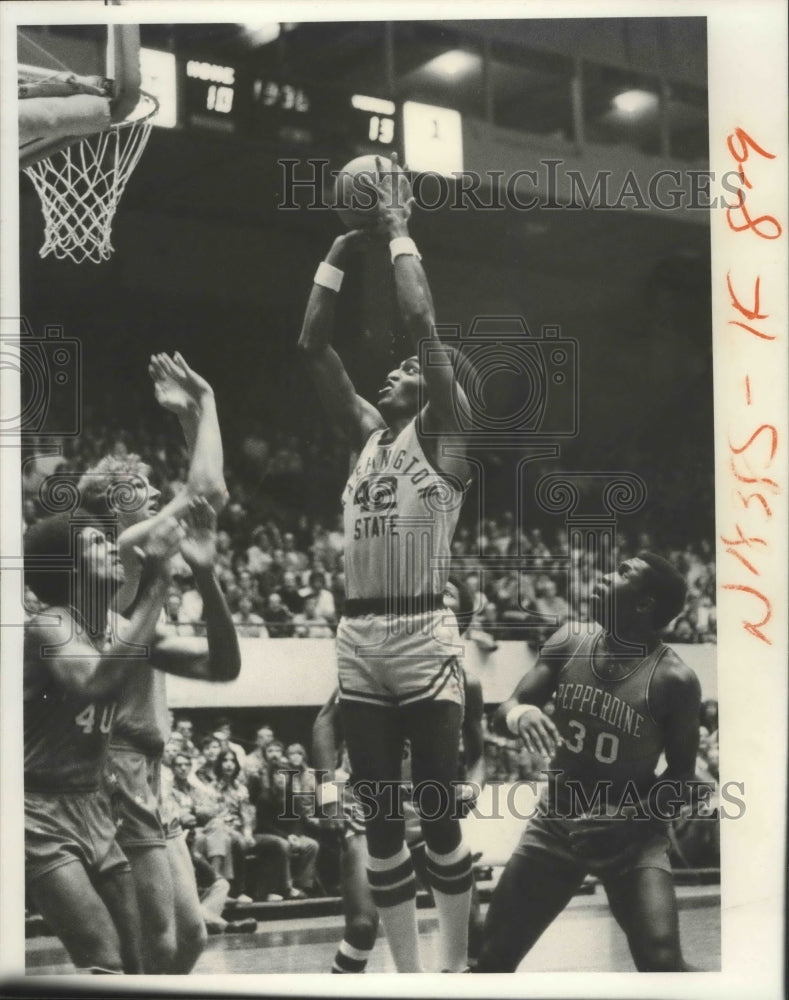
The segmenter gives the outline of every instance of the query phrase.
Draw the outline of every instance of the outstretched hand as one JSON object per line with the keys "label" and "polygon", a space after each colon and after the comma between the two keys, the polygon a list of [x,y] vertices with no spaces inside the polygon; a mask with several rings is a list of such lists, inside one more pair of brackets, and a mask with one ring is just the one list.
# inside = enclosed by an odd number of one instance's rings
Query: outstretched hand
{"label": "outstretched hand", "polygon": [[151,356],[148,370],[153,381],[156,400],[164,408],[178,415],[198,407],[206,396],[213,396],[213,391],[209,383],[201,376],[189,367],[180,352],[175,352],[172,358],[166,352]]}
{"label": "outstretched hand", "polygon": [[216,512],[204,496],[198,496],[191,500],[181,523],[183,534],[180,545],[181,555],[192,568],[208,569],[213,566],[216,558]]}
{"label": "outstretched hand", "polygon": [[530,710],[521,715],[518,721],[518,734],[529,752],[536,755],[551,758],[563,740],[551,718],[535,706],[530,706]]}
{"label": "outstretched hand", "polygon": [[397,152],[391,153],[392,170],[385,170],[381,156],[376,156],[376,180],[370,180],[370,185],[377,195],[376,211],[378,219],[376,230],[379,234],[390,235],[407,232],[407,225],[415,200],[412,195],[404,199],[400,181],[403,175],[399,167]]}
{"label": "outstretched hand", "polygon": [[167,573],[170,558],[178,551],[183,539],[183,529],[174,517],[165,517],[160,521],[153,523],[142,544],[134,547],[134,552],[144,570],[161,575]]}

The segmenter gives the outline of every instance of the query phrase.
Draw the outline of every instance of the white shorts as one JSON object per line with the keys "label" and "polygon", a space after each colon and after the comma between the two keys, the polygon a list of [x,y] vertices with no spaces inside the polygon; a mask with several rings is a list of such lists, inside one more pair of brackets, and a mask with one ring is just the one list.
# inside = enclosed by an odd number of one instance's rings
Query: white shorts
{"label": "white shorts", "polygon": [[364,702],[394,708],[425,700],[445,700],[464,705],[463,688],[458,659],[463,650],[454,613],[445,609],[414,616],[379,615],[373,614],[341,618],[337,632],[337,652],[340,699]]}

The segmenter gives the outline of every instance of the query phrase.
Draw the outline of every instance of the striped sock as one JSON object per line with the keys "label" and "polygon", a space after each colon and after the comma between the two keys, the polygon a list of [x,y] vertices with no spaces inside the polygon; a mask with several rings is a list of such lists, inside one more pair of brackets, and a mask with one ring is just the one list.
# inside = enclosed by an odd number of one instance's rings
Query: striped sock
{"label": "striped sock", "polygon": [[434,896],[439,919],[441,967],[443,971],[462,971],[468,966],[468,932],[472,879],[472,859],[468,847],[462,841],[451,853],[440,855],[427,847],[425,852],[427,873]]}
{"label": "striped sock", "polygon": [[369,856],[367,874],[373,900],[379,910],[380,916],[394,961],[398,972],[422,972],[419,953],[416,908],[416,881],[413,863],[408,849],[404,844],[397,854],[385,859]]}
{"label": "striped sock", "polygon": [[371,949],[358,949],[343,939],[333,960],[331,972],[341,974],[364,973]]}

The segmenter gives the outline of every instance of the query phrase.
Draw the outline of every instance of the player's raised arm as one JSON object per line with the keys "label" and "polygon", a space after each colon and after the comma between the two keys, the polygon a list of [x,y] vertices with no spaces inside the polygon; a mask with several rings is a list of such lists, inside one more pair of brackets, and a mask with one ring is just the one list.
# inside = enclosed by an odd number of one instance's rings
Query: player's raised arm
{"label": "player's raised arm", "polygon": [[187,532],[180,545],[181,553],[192,569],[196,586],[203,600],[203,611],[206,627],[206,638],[198,637],[160,636],[152,651],[151,664],[166,672],[210,681],[225,682],[235,680],[240,673],[241,659],[237,634],[231,614],[214,573],[216,514],[206,499],[199,497],[191,500],[184,524]]}
{"label": "player's raised arm", "polygon": [[[149,368],[157,401],[166,409],[176,414],[182,426],[190,456],[190,464],[186,489],[177,495],[155,515],[130,526],[123,531],[118,541],[123,562],[128,565],[130,552],[136,547],[143,545],[147,536],[156,525],[167,518],[181,516],[195,496],[205,496],[217,511],[221,510],[228,496],[223,473],[223,449],[213,389],[206,380],[189,367],[182,355],[176,352],[173,358],[165,354],[151,356]],[[118,605],[122,610],[134,597],[134,580],[132,575],[127,573],[128,578],[118,598]]]}
{"label": "player's raised arm", "polygon": [[190,458],[186,492],[189,499],[196,496],[205,497],[218,513],[227,501],[227,492],[223,471],[223,448],[214,392],[210,384],[190,367],[178,351],[171,360],[165,353],[152,358],[149,371],[154,379],[157,401],[177,415],[185,435]]}
{"label": "player's raised arm", "polygon": [[407,229],[414,198],[404,200],[400,195],[397,167],[397,156],[395,152],[391,157],[396,170],[384,173],[379,157],[379,178],[373,186],[378,196],[377,208],[380,230],[388,236],[394,271],[398,309],[416,354],[419,358],[427,389],[428,402],[423,415],[426,428],[435,432],[454,432],[462,429],[458,408],[467,411],[467,404],[463,391],[456,381],[454,369],[454,350],[441,343],[436,329],[433,299],[419,253]]}
{"label": "player's raised arm", "polygon": [[341,286],[345,268],[351,253],[364,248],[370,237],[361,230],[354,230],[337,237],[325,259],[318,267],[307,305],[298,345],[306,357],[310,372],[320,398],[337,433],[347,438],[353,450],[359,449],[372,431],[384,425],[382,418],[373,406],[357,394],[340,358],[331,344],[334,328],[336,298]]}

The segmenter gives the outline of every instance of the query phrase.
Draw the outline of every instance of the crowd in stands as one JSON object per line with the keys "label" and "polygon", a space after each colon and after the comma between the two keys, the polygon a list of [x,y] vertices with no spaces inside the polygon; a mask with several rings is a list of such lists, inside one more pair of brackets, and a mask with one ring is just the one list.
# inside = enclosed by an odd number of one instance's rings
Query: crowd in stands
{"label": "crowd in stands", "polygon": [[[230,499],[219,520],[217,571],[240,635],[265,638],[325,638],[333,635],[344,604],[343,535],[338,510],[345,463],[322,427],[299,435],[250,431],[235,449],[226,445],[226,476]],[[569,546],[566,527],[518,526],[510,510],[478,521],[468,503],[453,541],[454,572],[465,580],[473,595],[474,613],[468,636],[490,650],[503,638],[542,639],[539,621],[547,616],[561,624],[569,615],[586,620],[590,591],[601,575],[644,547],[666,556],[686,576],[689,590],[686,608],[665,633],[669,641],[683,643],[716,642],[714,546],[705,538],[675,545],[649,530],[634,530],[595,552]],[[151,480],[163,493],[162,503],[186,485],[188,458],[178,434],[149,429],[144,420],[133,435],[107,424],[64,443],[64,455],[57,460],[27,457],[24,467],[24,524],[30,524],[44,512],[42,485],[49,473],[76,477],[105,454],[139,454],[151,469]],[[176,561],[164,618],[167,627],[184,635],[200,631],[202,604],[186,563]],[[506,572],[484,569],[484,557],[529,556],[531,568]],[[485,500],[495,510],[494,496]]]}
{"label": "crowd in stands", "polygon": [[[162,782],[163,818],[168,823],[178,820],[185,831],[197,873],[207,863],[216,875],[229,883],[229,902],[277,901],[310,897],[337,891],[339,879],[337,825],[316,818],[315,776],[308,763],[305,747],[297,742],[285,747],[268,724],[258,729],[254,748],[247,753],[233,736],[230,720],[220,718],[213,731],[196,741],[191,720],[181,716],[175,720],[165,750]],[[325,875],[319,878],[318,852]]]}

